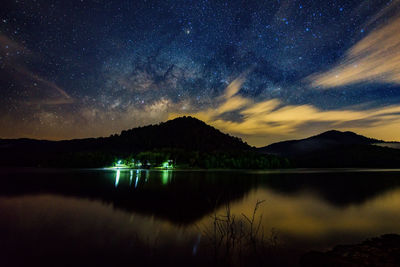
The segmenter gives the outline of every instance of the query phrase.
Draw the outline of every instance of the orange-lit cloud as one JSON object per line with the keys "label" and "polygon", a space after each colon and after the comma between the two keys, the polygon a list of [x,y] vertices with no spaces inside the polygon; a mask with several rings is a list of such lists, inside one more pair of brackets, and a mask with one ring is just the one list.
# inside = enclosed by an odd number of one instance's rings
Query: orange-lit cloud
{"label": "orange-lit cloud", "polygon": [[[392,17],[386,24],[375,29],[351,48],[337,65],[328,71],[311,75],[308,79],[314,87],[328,88],[349,85],[364,82],[370,82],[391,83],[400,84],[400,17]],[[382,14],[378,13],[376,19],[380,18]],[[400,1],[395,1],[396,5]],[[387,13],[387,10],[381,11]]]}
{"label": "orange-lit cloud", "polygon": [[[333,129],[344,130],[350,130],[373,137],[388,140],[400,140],[400,105],[396,105],[379,108],[373,108],[365,110],[360,110],[352,108],[346,108],[339,110],[322,110],[312,105],[307,104],[303,105],[286,105],[278,99],[273,99],[260,102],[255,102],[250,99],[237,95],[243,82],[238,82],[237,79],[227,86],[223,99],[216,107],[189,113],[181,111],[170,113],[168,118],[173,118],[184,115],[191,115],[200,119],[225,132],[240,136],[253,145],[260,146],[276,141],[284,140],[290,138],[300,138],[327,130]],[[229,111],[238,113],[241,119],[237,121],[233,121],[225,118],[223,114]]]}

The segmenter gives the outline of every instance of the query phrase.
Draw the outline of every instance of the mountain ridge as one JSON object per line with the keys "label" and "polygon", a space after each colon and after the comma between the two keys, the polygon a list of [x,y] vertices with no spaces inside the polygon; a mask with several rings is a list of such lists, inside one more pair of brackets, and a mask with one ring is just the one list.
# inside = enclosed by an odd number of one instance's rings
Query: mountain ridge
{"label": "mountain ridge", "polygon": [[261,168],[261,166],[281,166],[281,160],[276,157],[265,156],[256,152],[255,148],[242,141],[240,138],[229,135],[195,118],[185,116],[157,124],[134,128],[106,137],[53,141],[29,139],[6,139],[0,140],[0,165],[7,166],[35,166],[58,167],[100,167],[111,166],[122,159],[130,162],[135,158],[148,163],[152,166],[158,165],[162,161],[174,159],[174,161],[190,168]]}
{"label": "mountain ridge", "polygon": [[258,150],[274,154],[300,154],[305,152],[301,150],[307,150],[312,151],[320,149],[334,146],[338,145],[353,144],[366,144],[381,143],[385,143],[385,141],[380,140],[363,136],[353,132],[349,131],[330,130],[319,134],[302,139],[290,140],[282,141],[278,142],[262,147],[258,148]]}
{"label": "mountain ridge", "polygon": [[307,138],[296,140],[291,140],[274,143],[264,147],[257,148],[257,151],[264,154],[271,154],[283,157],[287,157],[296,167],[362,167],[385,167],[396,168],[400,167],[400,143],[392,142],[386,142],[381,140],[363,136],[350,131],[344,131],[331,130]]}
{"label": "mountain ridge", "polygon": [[317,167],[400,167],[400,143],[389,142],[367,137],[348,131],[343,132],[335,130],[328,131],[304,139],[283,141],[259,148],[252,147],[237,137],[224,133],[200,120],[189,116],[183,116],[157,124],[133,128],[105,137],[53,141],[22,138],[18,139],[0,139],[0,165],[7,166],[42,166],[95,167],[108,166],[118,158],[132,158],[143,152],[153,156],[161,155],[171,158],[180,159],[193,167],[216,168],[259,168],[267,166]]}
{"label": "mountain ridge", "polygon": [[[17,143],[31,143],[52,144],[57,145],[68,144],[73,145],[83,143],[83,142],[94,143],[94,145],[99,145],[102,141],[106,141],[104,145],[109,145],[115,141],[121,139],[128,144],[132,143],[131,138],[138,138],[143,144],[138,144],[139,149],[147,144],[146,139],[157,138],[157,143],[151,148],[166,147],[170,146],[175,147],[180,147],[178,140],[182,143],[182,141],[189,142],[188,138],[201,134],[195,140],[191,139],[189,146],[201,149],[211,149],[225,148],[226,144],[218,142],[218,140],[222,139],[231,145],[233,150],[238,149],[251,149],[252,147],[237,137],[232,136],[217,129],[196,118],[188,116],[183,116],[165,122],[132,128],[127,130],[123,130],[118,134],[112,134],[107,137],[101,137],[83,138],[64,140],[52,140],[25,138],[0,139],[0,147],[8,143],[8,145],[14,145]],[[205,142],[212,145],[214,147],[204,147]],[[169,140],[164,140],[161,145],[161,138],[169,138]],[[148,136],[150,132],[153,132],[152,136]],[[216,138],[216,141],[210,140],[212,138]],[[194,145],[193,141],[198,141]],[[199,142],[202,142],[200,147]]]}

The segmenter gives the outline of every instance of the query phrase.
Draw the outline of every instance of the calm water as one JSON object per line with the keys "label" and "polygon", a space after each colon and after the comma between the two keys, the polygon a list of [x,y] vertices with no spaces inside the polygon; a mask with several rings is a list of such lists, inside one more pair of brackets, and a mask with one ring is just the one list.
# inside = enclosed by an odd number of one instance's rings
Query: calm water
{"label": "calm water", "polygon": [[67,266],[94,265],[115,265],[132,266],[144,264],[183,264],[192,261],[200,265],[207,264],[206,252],[210,245],[209,238],[203,231],[213,226],[212,214],[225,214],[227,205],[237,218],[244,218],[242,214],[250,217],[258,200],[265,200],[259,207],[256,218],[261,220],[261,225],[267,237],[272,229],[277,234],[279,247],[292,254],[295,262],[299,255],[312,249],[325,250],[339,244],[356,243],[368,238],[387,233],[400,233],[400,172],[384,170],[378,171],[359,170],[341,171],[305,170],[284,172],[216,171],[83,170],[30,170],[2,169],[0,175],[0,260],[7,266],[63,265]]}

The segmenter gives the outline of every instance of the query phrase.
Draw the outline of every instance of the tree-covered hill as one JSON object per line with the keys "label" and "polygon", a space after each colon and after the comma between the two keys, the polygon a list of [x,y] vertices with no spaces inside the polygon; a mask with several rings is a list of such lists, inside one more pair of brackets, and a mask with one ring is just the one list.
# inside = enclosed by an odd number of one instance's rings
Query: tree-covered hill
{"label": "tree-covered hill", "polygon": [[117,159],[131,160],[138,157],[144,162],[151,162],[155,164],[165,160],[173,160],[175,165],[183,166],[189,168],[276,168],[289,166],[288,161],[276,156],[263,155],[256,152],[254,147],[249,146],[239,138],[228,135],[197,119],[190,117],[180,117],[163,123],[125,130],[118,134],[114,134],[109,137],[56,141],[51,141],[27,139],[0,140],[0,165],[7,166],[34,166],[57,167],[103,167],[112,165]]}
{"label": "tree-covered hill", "polygon": [[387,142],[367,137],[351,132],[344,132],[332,130],[315,136],[299,140],[292,140],[275,143],[257,150],[261,153],[271,154],[289,158],[294,167],[326,167],[337,168],[352,167],[375,168],[400,168],[400,149],[393,148],[400,143],[392,142]]}

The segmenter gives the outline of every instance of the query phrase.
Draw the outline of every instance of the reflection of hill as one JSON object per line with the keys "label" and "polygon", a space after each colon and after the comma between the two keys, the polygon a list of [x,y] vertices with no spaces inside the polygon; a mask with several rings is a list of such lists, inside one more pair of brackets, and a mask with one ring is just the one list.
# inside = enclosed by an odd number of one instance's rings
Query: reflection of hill
{"label": "reflection of hill", "polygon": [[400,186],[400,172],[333,172],[329,173],[300,173],[282,174],[268,177],[262,184],[276,191],[288,194],[294,194],[303,191],[311,191],[315,193],[325,200],[334,205],[339,206],[344,206],[352,204],[360,204],[389,190],[396,188]]}
{"label": "reflection of hill", "polygon": [[294,195],[303,191],[310,191],[314,192],[323,199],[336,206],[344,206],[352,204],[360,204],[386,191],[400,186],[400,173],[391,172],[311,173],[263,174],[248,173],[236,171],[229,172],[161,171],[149,171],[121,170],[118,175],[116,170],[104,171],[80,171],[66,170],[60,171],[38,170],[14,173],[10,170],[7,174],[3,169],[0,174],[1,180],[0,195],[46,194],[57,194],[98,200],[113,204],[117,208],[163,218],[178,224],[190,224],[212,212],[216,208],[220,207],[234,200],[239,200],[252,189],[262,186],[284,194]]}
{"label": "reflection of hill", "polygon": [[241,198],[253,187],[252,183],[252,179],[243,179],[240,175],[233,177],[228,173],[203,173],[199,175],[195,172],[169,172],[165,171],[151,174],[148,182],[144,179],[140,179],[137,185],[137,189],[133,189],[136,178],[133,178],[132,186],[129,187],[128,179],[125,179],[124,184],[119,184],[120,188],[114,198],[113,202],[116,207],[122,207],[136,211],[145,214],[153,214],[156,216],[164,218],[176,223],[191,223],[201,218],[210,213],[216,208],[235,200]]}
{"label": "reflection of hill", "polygon": [[117,171],[87,171],[83,172],[71,171],[40,172],[26,173],[13,173],[7,174],[7,180],[3,179],[0,194],[5,195],[38,194],[48,193],[85,198],[98,199],[107,203],[111,203],[117,208],[163,218],[175,223],[184,224],[191,223],[210,213],[215,209],[235,199],[239,199],[255,185],[256,179],[243,179],[239,172],[182,172],[160,171],[135,171],[123,170],[117,176]]}

